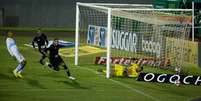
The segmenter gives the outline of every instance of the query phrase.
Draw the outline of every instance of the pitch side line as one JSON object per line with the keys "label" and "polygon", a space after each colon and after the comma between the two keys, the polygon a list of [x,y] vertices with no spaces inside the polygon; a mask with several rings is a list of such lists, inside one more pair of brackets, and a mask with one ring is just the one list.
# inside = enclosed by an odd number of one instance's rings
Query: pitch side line
{"label": "pitch side line", "polygon": [[[121,82],[110,78],[110,79],[107,80],[113,81],[112,82],[117,84],[130,90],[134,92],[138,93],[147,97],[155,101],[160,101],[160,100],[150,95],[145,93],[142,91],[138,90],[134,88],[133,88],[127,84]],[[96,74],[100,74],[96,71],[95,71],[92,69],[86,67],[82,68],[81,66],[77,66],[81,68],[79,69],[82,69],[90,71]],[[102,75],[98,75],[103,77],[105,76]]]}

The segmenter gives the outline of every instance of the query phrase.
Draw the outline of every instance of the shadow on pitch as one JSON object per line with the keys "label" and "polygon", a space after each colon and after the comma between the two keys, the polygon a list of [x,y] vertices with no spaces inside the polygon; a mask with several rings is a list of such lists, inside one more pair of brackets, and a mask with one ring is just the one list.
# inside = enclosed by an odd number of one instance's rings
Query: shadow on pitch
{"label": "shadow on pitch", "polygon": [[7,74],[1,74],[0,72],[0,79],[4,79],[17,81],[17,80],[13,75]]}
{"label": "shadow on pitch", "polygon": [[27,82],[30,86],[42,89],[47,89],[45,87],[38,82],[38,80],[30,79],[31,78],[27,79],[29,78],[26,79]]}
{"label": "shadow on pitch", "polygon": [[201,98],[195,98],[197,99],[188,100],[191,101],[201,101]]}
{"label": "shadow on pitch", "polygon": [[75,88],[80,89],[89,89],[89,88],[81,86],[77,81],[70,81],[64,80],[66,81],[55,81],[57,82],[67,84]]}

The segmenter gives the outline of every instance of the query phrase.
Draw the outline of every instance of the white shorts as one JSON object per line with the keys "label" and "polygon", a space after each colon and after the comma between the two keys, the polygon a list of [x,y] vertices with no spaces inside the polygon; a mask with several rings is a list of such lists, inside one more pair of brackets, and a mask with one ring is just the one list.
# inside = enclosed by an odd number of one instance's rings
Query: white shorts
{"label": "white shorts", "polygon": [[23,62],[25,59],[21,53],[20,53],[16,47],[12,47],[10,48],[12,52],[14,57],[16,58],[19,63]]}

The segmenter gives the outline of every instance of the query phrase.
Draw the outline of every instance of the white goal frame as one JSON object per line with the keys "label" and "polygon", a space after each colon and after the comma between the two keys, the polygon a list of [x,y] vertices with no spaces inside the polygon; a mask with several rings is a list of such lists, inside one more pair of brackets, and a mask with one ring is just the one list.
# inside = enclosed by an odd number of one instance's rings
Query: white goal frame
{"label": "white goal frame", "polygon": [[[79,6],[83,6],[87,7],[98,8],[102,9],[107,10],[107,15],[108,13],[107,20],[107,40],[108,40],[106,44],[107,44],[106,46],[107,50],[107,54],[106,71],[106,78],[110,78],[110,64],[111,48],[111,34],[112,30],[111,21],[112,20],[111,17],[111,12],[114,11],[127,10],[144,11],[192,11],[193,13],[193,9],[154,9],[153,6],[150,4],[119,4],[103,3],[83,3],[77,2],[76,5],[76,18],[75,35],[75,65],[78,65],[78,61],[79,61],[78,57],[79,51],[78,53],[79,49],[78,51],[79,45],[79,27],[80,27],[79,25],[80,21],[79,16],[80,18],[80,13]],[[145,7],[151,7],[153,8],[138,8],[140,9],[136,8],[112,8],[104,6],[102,5],[117,5],[124,6]],[[194,17],[192,17],[192,21],[194,21]],[[195,39],[193,38],[192,38],[193,40]],[[193,23],[192,24],[193,26]]]}

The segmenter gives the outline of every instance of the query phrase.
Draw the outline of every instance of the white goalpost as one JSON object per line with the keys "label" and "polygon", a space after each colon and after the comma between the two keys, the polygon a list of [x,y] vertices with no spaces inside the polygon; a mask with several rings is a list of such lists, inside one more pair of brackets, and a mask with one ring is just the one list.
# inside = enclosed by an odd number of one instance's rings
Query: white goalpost
{"label": "white goalpost", "polygon": [[[82,3],[78,2],[76,5],[76,18],[75,41],[75,65],[83,65],[79,63],[92,64],[95,62],[90,62],[97,58],[106,59],[105,63],[106,69],[106,78],[110,77],[110,70],[112,62],[114,63],[113,58],[122,58],[118,62],[121,64],[125,63],[125,59],[129,59],[131,62],[140,63],[141,60],[146,60],[146,64],[157,67],[165,67],[167,66],[166,62],[168,61],[173,67],[177,67],[182,68],[186,60],[185,54],[187,54],[185,49],[188,45],[189,36],[191,32],[192,20],[192,9],[153,9],[152,5],[140,4],[121,4],[99,3]],[[87,52],[79,49],[79,48],[83,46],[89,46],[103,50],[102,52],[90,55],[90,58],[84,60],[84,55],[81,55],[80,52]],[[144,62],[140,64],[145,64]]]}

